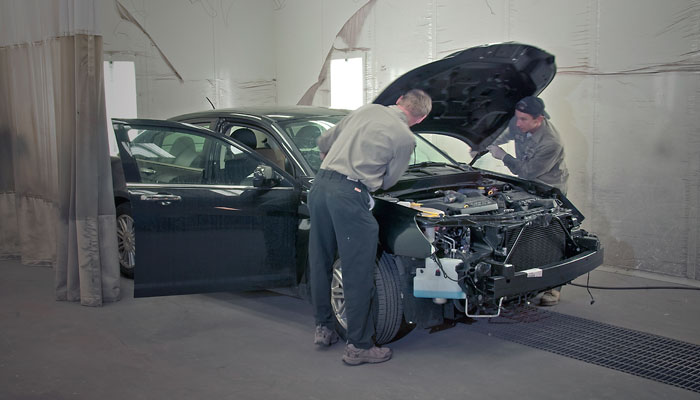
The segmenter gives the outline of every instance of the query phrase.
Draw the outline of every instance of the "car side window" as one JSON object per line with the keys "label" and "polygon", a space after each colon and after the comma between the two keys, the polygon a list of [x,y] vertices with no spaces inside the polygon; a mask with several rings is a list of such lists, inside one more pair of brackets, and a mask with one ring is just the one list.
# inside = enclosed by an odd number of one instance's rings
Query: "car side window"
{"label": "car side window", "polygon": [[152,129],[145,130],[137,129],[130,129],[128,133],[131,139],[130,150],[137,164],[142,183],[175,183],[198,184],[204,183],[204,173],[206,165],[206,151],[210,147],[212,139],[192,133],[186,132]]}
{"label": "car side window", "polygon": [[263,130],[253,127],[235,124],[228,124],[224,130],[224,134],[244,144],[254,150],[259,154],[281,168],[290,172],[289,168],[291,167],[284,152],[281,147],[271,134]]}
{"label": "car side window", "polygon": [[324,131],[334,126],[326,121],[304,121],[303,123],[297,124],[290,124],[287,128],[288,132],[297,146],[302,155],[307,161],[314,171],[319,170],[322,162],[317,144],[317,141]]}
{"label": "car side window", "polygon": [[210,120],[195,120],[193,121],[188,121],[187,123],[197,126],[202,128],[211,129],[212,123],[212,121]]}
{"label": "car side window", "polygon": [[[214,151],[215,157],[211,174],[210,183],[216,185],[254,186],[255,173],[258,168],[268,164],[247,153],[235,146],[222,142],[218,142]],[[291,182],[280,176],[276,186],[292,186]]]}
{"label": "car side window", "polygon": [[259,166],[260,162],[255,158],[232,145],[220,142],[215,149],[215,159],[211,177],[210,183],[217,185],[252,186],[255,169]]}

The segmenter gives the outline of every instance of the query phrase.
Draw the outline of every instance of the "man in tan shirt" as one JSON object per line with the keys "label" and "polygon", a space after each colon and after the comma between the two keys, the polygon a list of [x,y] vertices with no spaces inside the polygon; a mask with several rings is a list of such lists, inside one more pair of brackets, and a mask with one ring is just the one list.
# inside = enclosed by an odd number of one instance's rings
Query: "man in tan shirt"
{"label": "man in tan shirt", "polygon": [[382,362],[391,359],[392,353],[389,348],[376,346],[373,339],[375,329],[370,305],[373,297],[375,260],[378,237],[378,225],[371,211],[373,203],[371,192],[392,187],[406,170],[415,145],[414,133],[408,128],[422,121],[432,109],[432,101],[424,91],[413,89],[402,95],[392,107],[374,104],[364,106],[350,113],[334,127],[326,131],[317,141],[323,160],[309,194],[309,208],[311,216],[311,227],[309,241],[310,285],[315,314],[316,328],[314,342],[318,345],[329,346],[338,340],[330,298],[333,262],[337,251],[342,262],[344,298],[347,321],[347,342],[343,357],[344,362],[351,365]]}

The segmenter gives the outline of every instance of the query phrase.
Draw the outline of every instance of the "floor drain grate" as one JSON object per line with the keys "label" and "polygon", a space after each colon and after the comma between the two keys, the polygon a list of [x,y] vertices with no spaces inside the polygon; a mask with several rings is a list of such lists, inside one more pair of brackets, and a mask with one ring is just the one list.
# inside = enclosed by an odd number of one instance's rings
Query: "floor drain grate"
{"label": "floor drain grate", "polygon": [[502,313],[502,318],[472,324],[471,328],[495,337],[617,370],[696,392],[700,392],[700,346],[694,344],[572,316],[538,309],[529,306]]}

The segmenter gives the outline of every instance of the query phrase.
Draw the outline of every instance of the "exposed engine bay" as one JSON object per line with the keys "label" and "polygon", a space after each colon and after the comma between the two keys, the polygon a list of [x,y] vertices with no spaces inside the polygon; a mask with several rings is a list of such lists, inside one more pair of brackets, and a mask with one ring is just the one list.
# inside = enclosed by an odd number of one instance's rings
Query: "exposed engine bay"
{"label": "exposed engine bay", "polygon": [[565,207],[561,195],[551,191],[539,191],[534,188],[528,189],[498,180],[483,177],[473,184],[411,193],[399,197],[396,202],[400,205],[416,210],[415,222],[431,246],[431,257],[403,261],[411,278],[414,298],[432,299],[434,304],[443,305],[446,313],[459,312],[471,317],[490,317],[499,315],[503,303],[527,301],[541,292],[564,283],[551,276],[543,276],[543,270],[590,250],[598,250],[598,239],[579,228],[578,211]]}
{"label": "exposed engine bay", "polygon": [[411,202],[420,204],[424,208],[432,208],[442,211],[446,216],[469,215],[501,215],[534,209],[553,208],[558,206],[555,199],[547,199],[514,187],[507,183],[498,182],[490,179],[481,181],[479,186],[454,189],[439,190],[429,193],[415,195],[410,198]]}

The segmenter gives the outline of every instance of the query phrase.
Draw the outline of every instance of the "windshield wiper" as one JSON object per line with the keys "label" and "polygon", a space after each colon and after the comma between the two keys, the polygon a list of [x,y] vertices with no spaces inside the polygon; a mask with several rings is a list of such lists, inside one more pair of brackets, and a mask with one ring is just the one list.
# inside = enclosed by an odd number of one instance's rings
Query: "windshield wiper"
{"label": "windshield wiper", "polygon": [[459,166],[454,164],[442,162],[426,161],[418,163],[409,165],[408,170],[410,171],[415,170],[419,170],[426,167],[450,167],[462,170],[462,167]]}

